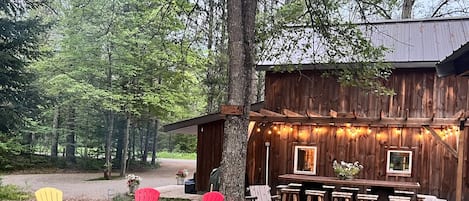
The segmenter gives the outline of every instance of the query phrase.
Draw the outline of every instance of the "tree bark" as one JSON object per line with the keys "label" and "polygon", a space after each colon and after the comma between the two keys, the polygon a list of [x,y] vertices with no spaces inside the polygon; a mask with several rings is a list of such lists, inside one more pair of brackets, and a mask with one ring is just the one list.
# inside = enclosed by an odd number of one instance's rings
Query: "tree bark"
{"label": "tree bark", "polygon": [[401,18],[404,19],[411,18],[412,16],[413,4],[414,6],[415,0],[404,0],[402,8],[402,13]]}
{"label": "tree bark", "polygon": [[112,139],[114,127],[114,118],[113,113],[112,111],[108,111],[108,128],[106,136],[105,158],[105,160],[104,178],[110,180],[111,178],[112,166],[111,151]]}
{"label": "tree bark", "polygon": [[152,155],[151,165],[156,165],[156,159],[157,147],[157,143],[158,131],[159,123],[158,119],[152,119],[152,129],[154,130],[153,134]]}
{"label": "tree bark", "polygon": [[147,122],[147,127],[146,134],[144,139],[143,152],[141,159],[142,163],[146,163],[147,161],[148,154],[149,148],[149,142],[151,138],[152,133],[154,126],[153,127],[152,122],[149,118]]}
{"label": "tree bark", "polygon": [[123,146],[121,158],[121,162],[120,167],[121,167],[120,176],[124,176],[126,173],[127,165],[128,153],[129,137],[131,128],[131,118],[130,114],[127,114],[126,127],[123,137]]}
{"label": "tree bark", "polygon": [[238,200],[244,200],[245,194],[245,177],[246,163],[247,141],[247,135],[249,120],[250,101],[252,88],[251,87],[252,72],[254,67],[253,50],[255,17],[257,4],[257,0],[230,0],[228,3],[228,30],[229,46],[229,76],[228,105],[243,106],[243,115],[226,115],[225,129],[221,168],[221,190],[227,201]]}
{"label": "tree bark", "polygon": [[51,140],[52,138],[51,145],[51,158],[55,160],[58,156],[58,146],[59,134],[58,136],[59,118],[60,110],[59,106],[56,106],[54,110],[53,124],[52,127],[52,133]]}
{"label": "tree bark", "polygon": [[[111,179],[112,165],[111,153],[112,143],[112,137],[114,130],[114,116],[113,112],[110,108],[108,111],[107,117],[108,129],[106,136],[105,158],[105,162],[104,177],[106,179]],[[111,92],[112,90],[112,78],[113,70],[112,72],[113,60],[112,54],[113,50],[113,45],[108,40],[108,44],[106,49],[107,51],[108,67],[107,71],[108,91]],[[111,103],[113,102],[111,98]]]}
{"label": "tree bark", "polygon": [[68,122],[67,120],[68,133],[66,137],[66,152],[65,154],[67,162],[74,163],[76,162],[75,153],[76,149],[75,134],[75,109],[72,107],[70,107],[69,111]]}

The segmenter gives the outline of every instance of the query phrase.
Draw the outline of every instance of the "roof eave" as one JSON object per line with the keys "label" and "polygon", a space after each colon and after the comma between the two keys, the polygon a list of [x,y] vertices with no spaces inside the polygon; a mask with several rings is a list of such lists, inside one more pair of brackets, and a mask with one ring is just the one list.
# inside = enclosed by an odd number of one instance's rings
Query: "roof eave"
{"label": "roof eave", "polygon": [[[331,64],[308,64],[304,63],[306,64],[293,64],[271,65],[265,65],[261,64],[256,67],[256,70],[261,71],[274,71],[278,70],[291,69],[292,67],[296,70],[328,70],[335,69],[338,67],[345,65],[349,65],[351,63]],[[434,68],[436,65],[438,61],[418,61],[406,62],[398,61],[400,62],[395,61],[397,62],[385,62],[391,65],[392,67],[401,69],[402,68]]]}
{"label": "roof eave", "polygon": [[469,76],[469,42],[468,42],[460,48],[455,51],[449,56],[440,62],[436,64],[436,68],[437,74],[439,77],[443,77],[451,75]]}

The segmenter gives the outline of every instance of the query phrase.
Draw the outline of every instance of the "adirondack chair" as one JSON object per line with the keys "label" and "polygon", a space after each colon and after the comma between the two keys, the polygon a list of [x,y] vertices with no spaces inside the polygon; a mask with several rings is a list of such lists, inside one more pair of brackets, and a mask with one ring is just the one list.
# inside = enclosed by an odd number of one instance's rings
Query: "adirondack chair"
{"label": "adirondack chair", "polygon": [[270,187],[267,185],[251,185],[250,187],[249,185],[249,190],[252,196],[256,198],[255,200],[258,201],[265,201],[278,200],[281,198],[278,195],[272,196],[270,192]]}
{"label": "adirondack chair", "polygon": [[63,192],[60,190],[55,188],[49,187],[45,187],[36,191],[35,194],[37,201],[62,201],[63,197]]}
{"label": "adirondack chair", "polygon": [[135,201],[158,201],[160,196],[160,192],[157,190],[153,188],[141,188],[135,191]]}
{"label": "adirondack chair", "polygon": [[212,191],[213,192],[208,192],[203,195],[202,197],[202,201],[224,201],[224,196],[220,192]]}

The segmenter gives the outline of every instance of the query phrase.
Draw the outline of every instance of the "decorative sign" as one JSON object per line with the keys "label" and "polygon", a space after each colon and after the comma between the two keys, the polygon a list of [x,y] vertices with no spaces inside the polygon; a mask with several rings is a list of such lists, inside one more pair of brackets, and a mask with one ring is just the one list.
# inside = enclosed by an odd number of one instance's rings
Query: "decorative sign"
{"label": "decorative sign", "polygon": [[242,115],[243,113],[243,106],[239,105],[222,105],[221,108],[221,114],[228,115]]}

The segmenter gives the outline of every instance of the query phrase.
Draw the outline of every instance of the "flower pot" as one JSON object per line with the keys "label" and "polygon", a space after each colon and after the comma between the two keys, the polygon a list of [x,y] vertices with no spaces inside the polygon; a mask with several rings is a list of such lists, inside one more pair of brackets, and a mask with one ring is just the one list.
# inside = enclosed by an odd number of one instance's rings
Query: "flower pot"
{"label": "flower pot", "polygon": [[130,185],[129,188],[129,193],[130,195],[134,195],[135,191],[138,189],[139,185]]}
{"label": "flower pot", "polygon": [[183,177],[176,177],[177,181],[177,185],[184,185],[184,182],[185,178]]}

